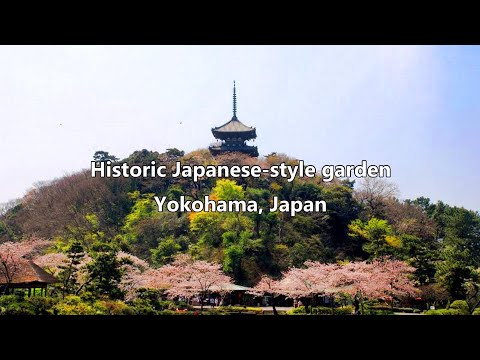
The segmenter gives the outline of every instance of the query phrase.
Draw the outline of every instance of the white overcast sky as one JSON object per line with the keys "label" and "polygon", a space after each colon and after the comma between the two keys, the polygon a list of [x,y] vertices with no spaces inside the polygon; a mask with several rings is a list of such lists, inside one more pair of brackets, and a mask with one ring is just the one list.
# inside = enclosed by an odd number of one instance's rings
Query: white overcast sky
{"label": "white overcast sky", "polygon": [[480,126],[480,47],[446,46],[442,47],[422,46],[0,46],[0,203],[20,197],[36,182],[55,178],[88,167],[95,150],[106,150],[121,158],[144,148],[161,152],[172,146],[187,151],[208,146],[213,140],[210,129],[229,120],[231,116],[232,81],[237,80],[238,118],[246,124],[257,128],[259,153],[283,152],[317,166],[328,164],[358,164],[364,159],[373,164],[389,164],[392,168],[392,180],[398,184],[403,198],[422,196],[475,210],[480,210],[479,182]]}

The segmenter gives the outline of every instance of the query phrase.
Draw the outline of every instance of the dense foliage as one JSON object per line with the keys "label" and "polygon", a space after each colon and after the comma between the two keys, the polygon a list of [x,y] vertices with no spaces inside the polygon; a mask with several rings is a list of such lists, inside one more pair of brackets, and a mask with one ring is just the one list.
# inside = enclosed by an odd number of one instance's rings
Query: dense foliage
{"label": "dense foliage", "polygon": [[[63,281],[58,290],[63,300],[54,306],[57,312],[128,312],[137,310],[115,308],[114,304],[102,305],[93,302],[86,307],[78,308],[78,299],[70,297],[90,293],[98,301],[116,301],[128,298],[130,289],[125,284],[125,276],[135,277],[172,263],[178,254],[187,254],[194,259],[222,265],[221,270],[237,284],[253,286],[264,276],[279,278],[293,268],[302,269],[308,261],[326,264],[344,264],[388,259],[401,261],[414,269],[412,280],[420,290],[418,296],[428,305],[447,305],[450,300],[465,300],[469,314],[473,312],[480,300],[480,216],[476,212],[438,202],[434,203],[424,196],[413,200],[398,200],[394,184],[369,178],[356,185],[348,180],[323,183],[319,177],[312,179],[295,179],[292,183],[280,178],[216,179],[204,178],[197,182],[181,178],[92,178],[87,170],[37,186],[0,216],[0,243],[18,242],[33,236],[51,240],[53,245],[43,255],[41,266],[49,269]],[[155,195],[176,199],[183,195],[190,199],[199,199],[206,195],[218,200],[244,199],[257,201],[264,209],[269,208],[273,195],[282,200],[326,200],[327,213],[300,213],[293,217],[286,213],[264,211],[260,214],[248,213],[177,213],[159,212],[153,199]],[[163,153],[141,150],[120,161],[132,165],[149,165],[151,161],[173,168],[176,160],[186,164],[257,164],[263,167],[281,163],[293,164],[298,161],[283,154],[274,154],[258,159],[239,154],[228,154],[214,158],[204,149],[185,154],[177,149],[169,149]],[[96,161],[119,161],[115,156],[99,151],[93,156]],[[123,252],[133,254],[134,260],[119,256]],[[147,299],[136,298],[138,306]]]}

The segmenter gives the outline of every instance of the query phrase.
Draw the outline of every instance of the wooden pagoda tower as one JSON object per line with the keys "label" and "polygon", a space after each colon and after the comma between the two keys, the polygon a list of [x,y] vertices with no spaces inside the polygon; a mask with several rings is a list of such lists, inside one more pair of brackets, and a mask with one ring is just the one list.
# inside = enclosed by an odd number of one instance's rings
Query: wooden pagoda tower
{"label": "wooden pagoda tower", "polygon": [[209,149],[213,156],[228,152],[239,152],[247,154],[254,157],[258,157],[258,150],[256,146],[247,145],[246,141],[251,140],[256,138],[256,129],[245,125],[237,119],[237,114],[236,92],[235,81],[234,80],[233,97],[233,116],[230,121],[218,127],[212,128],[213,136],[221,142],[211,145]]}

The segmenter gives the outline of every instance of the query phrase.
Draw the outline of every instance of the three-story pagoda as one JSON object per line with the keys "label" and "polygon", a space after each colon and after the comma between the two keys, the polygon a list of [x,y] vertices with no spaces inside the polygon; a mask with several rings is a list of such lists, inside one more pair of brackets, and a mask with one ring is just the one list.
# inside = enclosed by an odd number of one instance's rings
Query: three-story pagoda
{"label": "three-story pagoda", "polygon": [[251,140],[256,138],[256,129],[245,125],[239,121],[236,115],[237,110],[235,81],[234,80],[233,97],[233,116],[231,120],[224,124],[218,127],[212,128],[213,135],[216,139],[221,141],[220,143],[216,143],[209,147],[210,152],[215,156],[227,152],[239,152],[247,154],[254,157],[258,157],[258,150],[256,146],[247,145],[246,141]]}

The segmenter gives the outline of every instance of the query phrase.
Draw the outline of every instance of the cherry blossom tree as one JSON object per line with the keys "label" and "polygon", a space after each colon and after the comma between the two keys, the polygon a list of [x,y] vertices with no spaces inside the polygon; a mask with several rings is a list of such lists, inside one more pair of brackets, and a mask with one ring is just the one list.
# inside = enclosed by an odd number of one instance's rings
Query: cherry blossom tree
{"label": "cherry blossom tree", "polygon": [[0,281],[5,283],[4,293],[7,293],[10,286],[25,260],[30,258],[43,249],[51,245],[53,243],[47,240],[35,237],[32,237],[26,240],[17,242],[6,242],[0,245]]}
{"label": "cherry blossom tree", "polygon": [[380,287],[376,284],[374,279],[371,265],[364,262],[351,262],[338,267],[337,271],[332,274],[331,281],[332,287],[339,293],[345,293],[351,295],[354,299],[355,312],[358,313],[361,307],[363,314],[363,307],[364,299],[380,296]]}
{"label": "cherry blossom tree", "polygon": [[[118,260],[122,262],[122,279],[119,285],[120,289],[125,292],[126,300],[133,300],[137,294],[137,290],[141,288],[157,289],[166,289],[169,285],[168,280],[162,272],[156,269],[151,268],[147,262],[129,253],[119,251],[116,256]],[[62,292],[68,292],[67,288],[74,292],[79,289],[89,280],[86,271],[86,265],[93,259],[85,253],[79,260],[77,257],[73,258],[70,253],[48,253],[34,258],[35,263],[53,275],[61,278],[63,283]],[[77,288],[71,290],[71,284],[78,284]]]}
{"label": "cherry blossom tree", "polygon": [[120,283],[120,287],[125,293],[125,300],[133,300],[137,295],[137,290],[142,288],[160,290],[166,290],[170,285],[169,278],[163,272],[158,269],[151,268],[147,262],[131,254],[123,252],[119,252],[117,256],[120,259],[128,259],[123,266],[123,275]]}
{"label": "cherry blossom tree", "polygon": [[286,296],[293,299],[308,298],[312,297],[313,289],[313,285],[309,279],[306,269],[294,268],[290,268],[283,274],[283,278],[279,283],[279,288],[281,293]]}
{"label": "cherry blossom tree", "polygon": [[247,292],[256,296],[263,296],[267,295],[271,296],[272,300],[272,306],[274,315],[278,315],[275,305],[275,298],[282,294],[282,290],[280,286],[280,282],[268,276],[264,275],[256,285],[250,290]]}
{"label": "cherry blossom tree", "polygon": [[389,259],[384,261],[375,260],[371,265],[374,276],[374,280],[376,284],[380,289],[383,294],[391,298],[393,308],[393,302],[395,298],[411,296],[417,295],[418,291],[414,286],[413,280],[411,280],[416,269],[402,261]]}
{"label": "cherry blossom tree", "polygon": [[54,276],[58,276],[62,269],[62,266],[67,263],[68,259],[67,255],[63,253],[48,253],[34,258],[33,260],[35,263],[46,271]]}
{"label": "cherry blossom tree", "polygon": [[394,298],[415,295],[417,291],[411,278],[416,269],[401,261],[387,259],[382,261],[376,260],[371,263],[363,262],[352,262],[339,267],[336,271],[332,273],[332,287],[338,292],[343,292],[352,295],[354,298],[355,310],[358,311],[361,305],[363,313],[363,303],[365,299],[381,298],[391,300],[393,305]]}
{"label": "cherry blossom tree", "polygon": [[199,260],[195,260],[187,255],[183,254],[178,256],[174,262],[159,269],[159,271],[169,280],[170,288],[166,291],[171,298],[183,297],[190,299],[195,296],[200,297],[201,309],[203,311],[203,303],[211,289],[231,283],[231,278],[223,273],[221,269],[221,265]]}
{"label": "cherry blossom tree", "polygon": [[280,293],[292,299],[302,299],[307,311],[310,304],[312,304],[315,296],[321,294],[333,293],[334,291],[331,280],[332,274],[337,270],[337,265],[333,264],[323,264],[319,262],[315,262],[307,261],[305,264],[306,268],[292,268],[286,271],[283,278],[279,283]]}
{"label": "cherry blossom tree", "polygon": [[141,270],[145,270],[149,268],[150,266],[147,261],[141,259],[129,253],[122,251],[118,251],[117,256],[118,260],[128,260],[126,261],[132,265],[132,266]]}
{"label": "cherry blossom tree", "polygon": [[[363,304],[366,299],[376,299],[381,298],[392,301],[392,306],[395,298],[415,295],[417,291],[411,279],[415,269],[404,262],[397,260],[386,259],[382,261],[376,260],[370,263],[364,262],[352,262],[341,265],[307,261],[304,268],[292,268],[285,272],[282,280],[275,284],[275,289],[281,294],[294,299],[303,299],[308,313],[308,306],[312,303],[315,296],[321,294],[332,294],[345,293],[351,295],[354,299],[355,310],[359,311],[361,306],[363,314]],[[262,289],[266,285],[259,283]]]}

